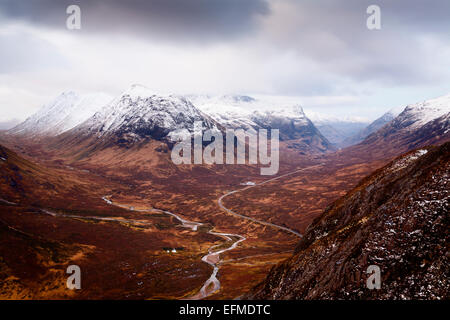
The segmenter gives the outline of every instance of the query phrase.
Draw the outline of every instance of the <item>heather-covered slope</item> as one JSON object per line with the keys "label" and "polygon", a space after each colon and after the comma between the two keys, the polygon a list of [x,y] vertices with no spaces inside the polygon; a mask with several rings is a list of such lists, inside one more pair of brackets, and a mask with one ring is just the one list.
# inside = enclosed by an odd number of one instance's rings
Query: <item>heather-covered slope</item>
{"label": "heather-covered slope", "polygon": [[[328,208],[323,215],[313,222],[298,245],[294,256],[272,269],[268,276],[248,297],[259,299],[448,299],[448,278],[450,273],[448,257],[449,237],[448,230],[450,206],[450,142],[438,147],[431,147],[410,152],[398,158],[361,181],[356,187]],[[370,290],[366,288],[367,271],[368,265],[378,265],[381,270],[381,290]]]}
{"label": "heather-covered slope", "polygon": [[[42,163],[33,162],[0,145],[0,300],[5,299],[141,299],[145,297],[165,299],[183,297],[198,289],[209,276],[210,270],[201,259],[206,249],[222,239],[205,232],[190,232],[169,215],[137,212],[110,205],[101,198],[119,188],[127,191],[127,187],[92,173],[64,166],[47,167]],[[66,288],[66,268],[72,264],[79,265],[82,271],[82,290],[73,291]],[[166,254],[165,247],[183,248],[179,254]]]}

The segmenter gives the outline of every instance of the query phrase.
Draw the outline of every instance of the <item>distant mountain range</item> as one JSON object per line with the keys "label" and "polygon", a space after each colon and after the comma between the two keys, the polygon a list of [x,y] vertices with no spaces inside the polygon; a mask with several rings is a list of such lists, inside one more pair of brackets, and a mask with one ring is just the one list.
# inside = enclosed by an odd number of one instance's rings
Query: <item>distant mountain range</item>
{"label": "distant mountain range", "polygon": [[349,146],[354,145],[362,141],[371,134],[375,132],[391,121],[400,114],[403,110],[403,108],[395,108],[390,110],[361,130],[355,134],[346,138],[341,142],[343,146]]}
{"label": "distant mountain range", "polygon": [[[133,85],[115,98],[104,95],[80,95],[67,91],[15,128],[1,134],[0,159],[0,228],[4,235],[2,249],[7,255],[0,267],[8,298],[27,291],[10,287],[19,279],[26,288],[36,286],[39,297],[61,297],[56,293],[42,292],[56,282],[48,282],[44,287],[39,276],[31,286],[26,280],[31,270],[48,270],[48,274],[54,275],[54,258],[67,251],[67,257],[81,256],[95,286],[86,297],[123,298],[123,291],[107,288],[112,278],[109,273],[102,278],[94,271],[106,268],[131,288],[138,288],[133,297],[162,297],[158,292],[161,279],[172,279],[170,297],[186,298],[184,291],[198,290],[204,281],[197,277],[187,277],[184,269],[180,268],[179,278],[173,279],[173,266],[187,257],[186,263],[191,273],[208,279],[211,269],[201,258],[206,250],[219,246],[204,230],[227,230],[257,241],[236,244],[236,257],[226,263],[238,262],[237,269],[220,269],[220,277],[235,278],[231,284],[226,281],[216,297],[234,297],[248,291],[270,271],[266,279],[244,297],[260,299],[448,299],[448,241],[450,126],[450,95],[407,106],[400,111],[392,110],[359,132],[353,141],[354,145],[337,150],[304,112],[302,106],[270,103],[247,96],[183,96],[158,94],[140,85]],[[181,135],[192,135],[194,121],[201,121],[204,127],[223,131],[227,128],[280,129],[280,175],[263,181],[256,166],[200,165],[176,166],[168,156],[172,143]],[[150,206],[177,212],[194,221],[207,221],[208,227],[192,234],[181,225],[170,222],[171,218],[128,208],[146,208]],[[149,274],[151,280],[142,285],[149,291],[141,296],[139,278],[110,261],[130,261],[134,271],[153,263],[155,259],[164,259],[160,266]],[[288,228],[298,225],[303,236],[290,259],[293,237],[266,224],[257,225],[240,218],[240,214]],[[382,290],[370,290],[365,287],[369,265],[380,266]],[[217,204],[223,194],[234,194],[227,204],[238,216],[221,211]],[[168,247],[184,246],[187,250],[170,260],[161,241],[166,241]],[[350,125],[361,126],[359,119],[334,122],[350,132]],[[96,254],[79,255],[65,244],[83,244],[80,248]],[[103,200],[106,194],[129,206],[114,207]],[[331,119],[322,119],[319,125],[331,125]],[[33,256],[34,266],[22,262]],[[26,267],[23,273],[15,273],[15,268]],[[93,219],[102,219],[103,223],[91,223]],[[65,277],[65,263],[59,274]],[[243,277],[250,279],[241,287]]]}
{"label": "distant mountain range", "polygon": [[307,117],[300,106],[275,107],[263,110],[255,99],[245,96],[226,96],[214,99],[197,96],[160,95],[141,85],[134,85],[114,99],[104,95],[79,96],[72,92],[65,92],[22,123],[7,132],[8,134],[38,137],[56,137],[72,144],[87,139],[96,140],[96,144],[129,146],[149,139],[153,140],[171,142],[181,135],[192,134],[195,121],[202,121],[204,128],[215,128],[223,131],[227,128],[234,129],[260,129],[280,129],[280,140],[291,142],[291,147],[307,153],[320,153],[335,149]]}
{"label": "distant mountain range", "polygon": [[335,146],[343,147],[358,144],[360,149],[368,146],[379,145],[378,152],[383,149],[382,144],[387,144],[405,151],[448,136],[448,114],[450,110],[449,95],[408,106],[401,113],[399,108],[393,109],[367,126],[360,118],[341,120],[311,114],[316,123],[309,119],[300,105],[288,105],[265,101],[242,95],[209,96],[191,95],[187,96],[167,95],[160,95],[141,85],[134,85],[116,98],[103,94],[79,95],[73,92],[65,92],[22,123],[7,132],[8,134],[38,137],[43,136],[59,137],[65,142],[76,143],[89,138],[97,144],[109,145],[113,144],[128,147],[136,143],[149,140],[171,142],[181,135],[192,134],[194,121],[201,121],[205,128],[214,128],[222,130],[227,128],[280,129],[280,139],[303,154],[321,153],[335,150]]}
{"label": "distant mountain range", "polygon": [[341,121],[335,120],[337,121],[329,121],[316,123],[316,126],[329,141],[339,148],[345,147],[354,144],[354,143],[351,139],[367,128],[368,123],[364,122],[357,122],[341,120]]}
{"label": "distant mountain range", "polygon": [[5,121],[0,121],[0,130],[8,130],[18,125],[21,121],[17,119],[13,119]]}

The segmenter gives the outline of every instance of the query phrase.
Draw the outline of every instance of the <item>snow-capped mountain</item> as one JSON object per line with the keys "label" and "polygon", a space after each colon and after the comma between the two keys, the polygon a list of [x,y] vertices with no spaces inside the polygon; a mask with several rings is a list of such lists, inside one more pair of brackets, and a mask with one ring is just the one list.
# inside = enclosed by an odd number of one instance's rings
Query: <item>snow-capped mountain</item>
{"label": "snow-capped mountain", "polygon": [[301,106],[297,105],[286,105],[270,103],[266,101],[261,101],[249,96],[241,95],[226,95],[217,97],[205,96],[189,96],[189,99],[201,110],[226,127],[235,129],[240,128],[252,128],[257,129],[263,127],[270,127],[271,118],[292,120],[300,125],[307,125],[307,118]]}
{"label": "snow-capped mountain", "polygon": [[188,96],[196,106],[226,128],[238,129],[239,128],[247,129],[252,128],[256,130],[260,128],[280,130],[280,139],[286,141],[300,139],[302,147],[312,147],[321,151],[325,151],[332,148],[331,144],[327,140],[307,117],[300,105],[295,105],[271,101],[261,100],[245,95],[226,95],[224,96]]}
{"label": "snow-capped mountain", "polygon": [[445,124],[446,119],[448,122],[448,118],[450,111],[450,93],[448,95],[407,106],[403,112],[395,119],[396,125],[397,125],[409,130],[415,130],[419,129],[423,127],[427,124],[433,121],[441,118],[442,124]]}
{"label": "snow-capped mountain", "polygon": [[295,106],[277,108],[273,110],[259,111],[254,112],[251,117],[252,121],[262,128],[278,128],[280,131],[280,136],[282,140],[289,140],[303,138],[307,136],[315,135],[320,136],[323,140],[327,140],[321,134],[310,120],[306,116],[301,106],[299,105],[293,105]]}
{"label": "snow-capped mountain", "polygon": [[111,100],[112,97],[103,93],[80,95],[72,91],[67,91],[58,96],[56,99],[45,105],[37,112],[20,124],[8,131],[9,134],[42,135],[55,136],[67,131],[75,127],[86,120],[93,115]]}
{"label": "snow-capped mountain", "polygon": [[376,132],[370,135],[363,141],[355,147],[368,149],[372,152],[381,152],[386,154],[390,152],[395,154],[428,145],[433,144],[440,144],[450,140],[450,95],[446,95],[438,98],[429,100],[415,104],[409,105],[396,117]]}
{"label": "snow-capped mountain", "polygon": [[243,128],[241,129],[258,128],[257,124],[251,119],[253,114],[258,108],[259,104],[257,100],[251,97],[242,95],[206,96],[208,95],[190,95],[186,97],[197,107],[203,112],[207,114],[227,128],[234,129]]}
{"label": "snow-capped mountain", "polygon": [[211,129],[218,127],[214,121],[200,111],[189,101],[185,97],[171,95],[165,96],[155,94],[152,90],[140,85],[132,85],[131,87],[84,122],[72,130],[70,134],[85,136],[93,136],[101,140],[111,140],[121,144],[129,145],[147,138],[157,140],[163,140],[174,141],[182,135],[193,133],[194,128],[194,122],[199,121],[203,122],[203,127]]}

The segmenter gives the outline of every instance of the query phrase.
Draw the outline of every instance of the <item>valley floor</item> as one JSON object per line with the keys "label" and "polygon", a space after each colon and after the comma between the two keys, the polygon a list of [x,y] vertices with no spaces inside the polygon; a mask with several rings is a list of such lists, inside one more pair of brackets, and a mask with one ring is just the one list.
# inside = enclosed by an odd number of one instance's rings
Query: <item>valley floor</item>
{"label": "valley floor", "polygon": [[[58,159],[42,160],[43,156],[27,155],[27,160],[5,148],[7,159],[2,172],[2,192],[0,204],[0,298],[12,299],[185,299],[189,298],[230,299],[241,296],[264,279],[271,268],[291,255],[301,235],[326,206],[343,194],[359,180],[387,160],[359,161],[357,157],[343,159],[333,154],[320,157],[300,157],[294,162],[286,158],[277,177],[269,179],[259,176],[259,170],[245,166],[235,168],[217,167],[186,167],[175,173],[168,168],[148,173],[115,170],[93,165],[77,166]],[[66,267],[72,264],[80,265],[82,273],[82,289],[74,291],[66,289]],[[255,181],[255,186],[241,186],[244,181]],[[110,204],[123,204],[120,208]]]}

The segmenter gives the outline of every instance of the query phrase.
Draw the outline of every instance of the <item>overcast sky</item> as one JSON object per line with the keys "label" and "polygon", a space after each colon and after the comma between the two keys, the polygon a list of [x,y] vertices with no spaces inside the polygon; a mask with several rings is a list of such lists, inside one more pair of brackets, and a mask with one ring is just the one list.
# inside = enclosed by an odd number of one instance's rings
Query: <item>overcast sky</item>
{"label": "overcast sky", "polygon": [[[144,0],[53,1],[49,0],[0,0],[0,122],[26,118],[44,104],[65,90],[72,90],[82,93],[101,91],[114,95],[119,94],[133,83],[139,83],[155,90],[169,93],[252,94],[274,95],[296,97],[305,108],[335,115],[354,115],[373,119],[390,108],[450,93],[450,0],[322,0],[308,1],[278,0],[274,1],[256,0]],[[81,30],[67,30],[66,25],[66,7],[71,4],[78,4],[81,9]],[[381,7],[381,30],[368,30],[366,9],[372,3]]]}

